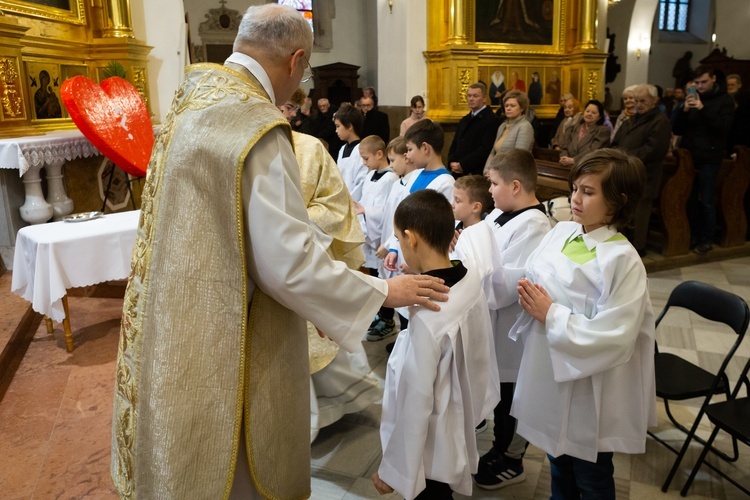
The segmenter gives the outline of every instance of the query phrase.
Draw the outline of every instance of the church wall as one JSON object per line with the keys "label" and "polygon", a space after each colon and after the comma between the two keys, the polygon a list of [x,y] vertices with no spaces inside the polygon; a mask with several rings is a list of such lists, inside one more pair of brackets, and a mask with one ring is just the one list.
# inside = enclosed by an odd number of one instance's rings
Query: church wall
{"label": "church wall", "polygon": [[161,0],[157,2],[147,0],[131,1],[131,12],[135,37],[153,48],[148,57],[149,92],[152,112],[158,122],[164,121],[177,88],[183,80],[184,68],[188,58],[186,51],[186,27],[184,23],[184,8],[182,0]]}

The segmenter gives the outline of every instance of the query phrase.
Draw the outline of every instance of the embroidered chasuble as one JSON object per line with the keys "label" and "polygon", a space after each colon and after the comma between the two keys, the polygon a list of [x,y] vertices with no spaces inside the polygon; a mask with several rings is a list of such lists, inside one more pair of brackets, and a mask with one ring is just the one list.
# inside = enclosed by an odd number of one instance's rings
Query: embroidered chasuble
{"label": "embroidered chasuble", "polygon": [[[244,163],[254,145],[277,126],[289,133],[289,126],[253,75],[209,63],[190,66],[154,146],[143,194],[142,210],[125,299],[117,363],[112,442],[112,478],[121,498],[226,499],[231,489],[243,419],[252,483],[265,498],[297,499],[310,496],[309,401],[308,355],[304,320],[264,293],[262,284],[257,282],[248,315],[249,289],[245,234],[241,180]],[[366,303],[366,314],[379,305]],[[268,238],[289,237],[286,233]]]}

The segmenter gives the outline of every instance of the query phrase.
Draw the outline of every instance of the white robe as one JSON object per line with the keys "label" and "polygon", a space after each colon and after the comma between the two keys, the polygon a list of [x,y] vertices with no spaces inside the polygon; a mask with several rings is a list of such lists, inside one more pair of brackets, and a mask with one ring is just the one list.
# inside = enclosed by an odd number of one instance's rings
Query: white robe
{"label": "white robe", "polygon": [[497,256],[493,272],[492,281],[494,304],[490,305],[490,315],[492,319],[498,365],[501,382],[516,382],[523,352],[523,343],[509,338],[508,333],[522,311],[518,300],[517,283],[525,274],[525,265],[528,258],[537,247],[551,227],[548,217],[538,209],[530,209],[517,215],[502,226],[487,218],[483,222],[491,227],[496,245]]}
{"label": "white robe", "polygon": [[559,222],[547,235],[527,261],[526,276],[531,282],[541,284],[554,301],[546,317],[546,326],[523,313],[510,331],[525,338],[525,346],[511,413],[518,421],[517,432],[531,443],[554,456],[567,455],[594,462],[599,452],[644,453],[647,428],[656,424],[654,367],[654,318],[648,292],[645,268],[635,249],[624,239],[606,241],[618,233],[605,226],[583,236],[588,249],[596,248],[596,257],[581,265],[573,262],[561,253],[568,238],[581,232],[581,225],[574,222]]}
{"label": "white robe", "polygon": [[337,165],[341,172],[343,180],[347,187],[353,200],[359,202],[362,194],[362,186],[365,180],[368,170],[361,157],[358,143],[353,149],[348,157],[343,157],[345,146],[342,146],[338,154]]}
{"label": "white robe", "polygon": [[365,214],[358,216],[365,238],[365,244],[363,248],[365,259],[364,267],[377,269],[381,267],[382,261],[376,257],[375,253],[381,244],[382,236],[383,221],[387,200],[393,184],[398,181],[398,176],[391,170],[387,171],[376,181],[372,180],[376,172],[372,169],[367,175],[363,184],[360,203],[365,209]]}
{"label": "white robe", "polygon": [[413,499],[424,489],[426,478],[447,483],[458,493],[470,496],[472,487],[471,474],[477,471],[478,457],[474,427],[494,408],[500,398],[499,385],[491,343],[489,316],[478,273],[469,268],[466,276],[451,288],[449,301],[442,304],[439,313],[412,306],[409,328],[400,333],[388,362],[380,432],[383,458],[377,474],[407,500]]}

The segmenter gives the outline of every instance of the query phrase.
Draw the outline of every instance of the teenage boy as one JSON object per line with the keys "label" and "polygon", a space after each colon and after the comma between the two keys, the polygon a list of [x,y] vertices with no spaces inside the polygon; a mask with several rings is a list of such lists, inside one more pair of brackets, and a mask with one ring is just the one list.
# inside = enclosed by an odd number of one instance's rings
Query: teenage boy
{"label": "teenage boy", "polygon": [[451,206],[443,196],[433,190],[425,189],[411,194],[401,202],[394,216],[395,233],[400,242],[405,261],[412,271],[442,278],[451,289],[448,300],[437,314],[419,307],[409,307],[411,319],[408,329],[399,334],[387,367],[381,424],[382,461],[372,480],[379,493],[384,494],[395,490],[407,500],[452,498],[452,491],[471,496],[471,473],[476,470],[478,458],[474,428],[499,399],[499,385],[492,347],[490,319],[479,275],[473,268],[468,269],[459,261],[451,262],[448,255],[454,232],[454,221]]}
{"label": "teenage boy", "polygon": [[359,201],[361,197],[361,190],[368,170],[364,165],[360,153],[359,146],[363,123],[363,117],[361,112],[352,106],[344,104],[334,115],[334,123],[337,135],[345,143],[339,151],[337,163],[345,183],[354,201]]}

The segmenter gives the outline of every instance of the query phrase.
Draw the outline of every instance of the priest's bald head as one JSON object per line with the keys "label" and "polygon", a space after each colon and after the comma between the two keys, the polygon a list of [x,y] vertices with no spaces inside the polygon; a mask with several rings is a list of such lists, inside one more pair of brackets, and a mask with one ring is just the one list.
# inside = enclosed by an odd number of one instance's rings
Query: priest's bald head
{"label": "priest's bald head", "polygon": [[260,63],[270,78],[277,105],[283,105],[298,87],[308,66],[313,44],[313,34],[309,24],[301,14],[293,8],[276,4],[265,4],[248,8],[241,21],[234,44],[234,51],[245,53]]}

